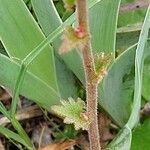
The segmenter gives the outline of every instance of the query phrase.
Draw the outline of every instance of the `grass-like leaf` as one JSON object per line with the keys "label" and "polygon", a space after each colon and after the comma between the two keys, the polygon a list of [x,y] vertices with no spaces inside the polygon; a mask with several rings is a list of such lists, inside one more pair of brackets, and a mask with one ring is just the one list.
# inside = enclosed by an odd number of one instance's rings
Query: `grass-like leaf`
{"label": "grass-like leaf", "polygon": [[[41,25],[43,33],[47,36],[51,33],[58,27],[62,24],[61,18],[60,18],[54,5],[52,0],[32,0],[32,5],[37,18],[40,25]],[[60,93],[62,98],[68,98],[69,96],[73,96],[73,97],[77,95],[77,87],[75,83],[75,79],[73,74],[71,70],[69,69],[68,68],[64,62],[56,52],[55,54],[56,73],[57,77],[58,83]],[[58,46],[60,42],[58,39],[55,43],[54,41],[53,44],[54,49],[58,50],[59,47]],[[65,84],[65,89],[64,87]]]}
{"label": "grass-like leaf", "polygon": [[[49,109],[51,105],[58,104],[59,102],[60,96],[59,98],[59,93],[58,93],[51,87],[36,76],[31,73],[32,72],[27,71],[25,77],[20,93],[22,95],[32,100],[41,106],[48,110]],[[0,85],[2,85],[13,91],[16,81],[17,76],[20,69],[20,65],[5,56],[0,54]],[[39,91],[40,89],[40,93]]]}
{"label": "grass-like leaf", "polygon": [[[132,130],[137,124],[139,120],[139,115],[141,104],[141,96],[142,78],[143,69],[144,57],[144,50],[148,36],[148,34],[150,26],[150,6],[149,6],[142,29],[140,35],[139,40],[136,51],[135,60],[135,79],[134,94],[134,98],[132,106],[132,111],[129,119],[126,125],[125,126],[126,129]],[[126,132],[123,132],[124,128],[119,132],[119,133],[117,137],[111,142],[113,143],[109,145],[111,146],[107,146],[111,149],[118,150],[118,140],[120,141],[119,144],[119,145],[122,144],[122,147],[119,147],[119,150],[130,150],[131,143],[128,140],[131,139],[132,135],[133,134],[128,134],[128,136],[126,139]],[[125,138],[126,140],[124,140]]]}
{"label": "grass-like leaf", "polygon": [[0,126],[0,133],[2,134],[7,138],[15,141],[20,143],[25,146],[30,150],[34,150],[30,147],[28,147],[28,146],[20,135],[19,135],[4,127]]}
{"label": "grass-like leaf", "polygon": [[[0,17],[1,22],[0,27],[0,34],[1,40],[8,54],[11,58],[15,57],[21,60],[27,56],[38,44],[42,42],[45,38],[41,31],[40,27],[39,27],[29,11],[22,0],[14,0],[12,1],[8,0],[2,1],[4,0],[0,0],[0,12],[1,10]],[[56,90],[58,90],[57,83],[55,67],[53,52],[53,51],[52,47],[48,46],[43,49],[44,51],[40,54],[38,58],[37,57],[33,63],[32,61],[32,63],[28,69],[31,72],[42,80],[46,83],[51,86]]]}

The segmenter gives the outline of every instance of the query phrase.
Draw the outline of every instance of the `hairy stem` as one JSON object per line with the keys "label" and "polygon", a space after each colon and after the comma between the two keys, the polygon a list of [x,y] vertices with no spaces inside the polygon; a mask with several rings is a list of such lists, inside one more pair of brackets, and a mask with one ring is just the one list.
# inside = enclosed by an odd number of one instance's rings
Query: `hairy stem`
{"label": "hairy stem", "polygon": [[[89,38],[86,43],[85,43],[81,46],[81,50],[83,57],[83,61],[85,73],[86,87],[86,91],[87,109],[88,115],[91,121],[91,123],[88,131],[90,144],[90,149],[93,150],[101,150],[100,142],[98,125],[97,116],[97,83],[93,81],[95,74],[95,67],[92,52],[92,50],[90,38]],[[90,34],[89,27],[88,19],[87,4],[86,0],[77,0],[76,2],[77,12],[78,24],[79,28],[82,28],[82,32],[87,36]]]}

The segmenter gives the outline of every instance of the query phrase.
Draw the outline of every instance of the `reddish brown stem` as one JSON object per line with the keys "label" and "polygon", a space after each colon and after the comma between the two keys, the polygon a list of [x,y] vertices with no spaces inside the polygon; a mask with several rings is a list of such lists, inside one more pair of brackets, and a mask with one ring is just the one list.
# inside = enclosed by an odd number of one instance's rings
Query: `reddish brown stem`
{"label": "reddish brown stem", "polygon": [[[97,83],[93,81],[95,74],[95,67],[92,52],[91,42],[90,39],[88,41],[81,46],[81,50],[83,57],[83,61],[85,73],[86,87],[86,94],[87,106],[87,110],[91,123],[88,131],[90,144],[90,149],[93,150],[101,150],[100,144],[99,139],[100,141],[99,134],[98,124],[97,115]],[[87,8],[87,4],[86,0],[76,0],[77,13],[78,21],[78,25],[80,29],[81,27],[83,31],[85,35],[86,36],[88,36],[90,34],[89,30],[88,15]]]}

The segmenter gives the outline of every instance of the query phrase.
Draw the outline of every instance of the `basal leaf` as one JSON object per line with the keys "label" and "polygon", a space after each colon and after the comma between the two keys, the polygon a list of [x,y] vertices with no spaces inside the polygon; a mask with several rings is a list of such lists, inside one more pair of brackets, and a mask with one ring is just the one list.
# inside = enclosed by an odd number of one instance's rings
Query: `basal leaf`
{"label": "basal leaf", "polygon": [[[51,105],[56,104],[58,104],[60,99],[59,95],[60,94],[51,87],[36,76],[32,74],[32,73],[28,71],[25,76],[25,77],[22,88],[21,89],[20,94],[32,100],[48,110],[49,110]],[[20,69],[20,65],[5,56],[0,54],[0,85],[2,85],[6,87],[12,91],[15,85],[16,80]]]}
{"label": "basal leaf", "polygon": [[[134,67],[135,51],[135,47],[133,48],[128,50],[121,54],[114,62],[110,67],[107,75],[104,79],[102,83],[101,88],[99,88],[99,96],[100,96],[102,100],[101,103],[105,110],[111,115],[113,114],[113,118],[118,125],[120,126],[124,126],[128,120],[131,112],[131,107],[133,95],[134,87]],[[111,109],[108,108],[112,107],[111,108]]]}
{"label": "basal leaf", "polygon": [[4,127],[0,126],[0,133],[2,134],[7,138],[15,141],[20,143],[21,144],[22,144],[27,147],[28,147],[29,150],[31,150],[30,146],[29,148],[28,145],[26,145],[25,141],[17,134],[8,129]]}
{"label": "basal leaf", "polygon": [[[39,23],[40,24],[45,35],[47,36],[61,24],[62,22],[57,12],[52,0],[32,0],[32,2],[33,8]],[[56,72],[58,83],[59,88],[62,98],[67,98],[70,96],[76,96],[77,94],[77,88],[75,84],[75,81],[74,76],[70,70],[67,67],[64,62],[60,57],[59,55],[55,54],[55,55]],[[53,43],[53,47],[57,50],[57,46],[55,45],[58,45],[59,41]],[[64,87],[65,85],[65,89]]]}
{"label": "basal leaf", "polygon": [[139,113],[141,105],[141,101],[142,87],[142,79],[143,69],[144,59],[144,55],[146,44],[148,38],[148,34],[150,26],[150,6],[149,6],[144,22],[140,35],[136,51],[135,60],[135,78],[134,93],[134,97],[132,109],[132,112],[128,122],[128,125],[131,129],[136,125],[139,118]]}
{"label": "basal leaf", "polygon": [[[147,41],[149,29],[150,27],[150,6],[149,6],[142,29],[140,34],[139,41],[137,45],[137,47],[135,57],[135,75],[134,92],[134,97],[132,107],[132,111],[128,121],[126,125],[125,124],[125,128],[129,128],[127,129],[132,130],[137,124],[139,120],[139,115],[141,104],[141,96],[142,78],[143,68],[144,58],[145,46]],[[126,134],[122,133],[122,130],[121,130],[118,135],[112,142],[112,144],[110,144],[113,149],[120,139],[122,140],[122,146],[118,149],[123,150],[126,148],[126,150],[130,150],[130,144],[127,140],[131,138],[131,134],[125,141]]]}
{"label": "basal leaf", "polygon": [[[22,0],[14,0],[12,1],[8,0],[2,1],[4,0],[0,0],[0,18],[1,22],[0,27],[0,34],[1,40],[7,52],[10,57],[15,57],[21,60],[28,54],[30,53],[32,49],[33,49],[41,43],[45,38],[37,24],[33,18]],[[34,62],[30,65],[29,70],[47,84],[51,86],[56,90],[58,90],[56,77],[54,59],[52,47],[48,46],[47,46],[41,54],[36,58]]]}

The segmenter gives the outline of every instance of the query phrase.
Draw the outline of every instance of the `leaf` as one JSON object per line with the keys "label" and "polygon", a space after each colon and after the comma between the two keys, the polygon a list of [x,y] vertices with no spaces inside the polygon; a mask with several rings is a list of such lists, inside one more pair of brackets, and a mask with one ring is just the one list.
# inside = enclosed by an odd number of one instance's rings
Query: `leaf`
{"label": "leaf", "polygon": [[[120,10],[120,12],[118,20],[118,26],[121,27],[131,25],[136,23],[143,22],[146,14],[146,10],[147,10],[146,6],[148,6],[149,2],[147,0],[143,1],[145,0],[129,0],[132,2],[128,2],[127,0],[122,0],[122,4]],[[137,7],[138,5],[139,7],[139,8]]]}
{"label": "leaf", "polygon": [[118,19],[118,27],[121,27],[131,25],[136,23],[143,22],[144,21],[144,17],[146,13],[146,9],[145,8],[143,9],[130,11],[122,12],[121,11]]}
{"label": "leaf", "polygon": [[75,130],[73,125],[70,125],[66,124],[65,123],[64,128],[62,132],[59,132],[59,131],[53,134],[53,136],[54,136],[56,140],[60,140],[71,139],[75,139],[77,137],[78,131]]}
{"label": "leaf", "polygon": [[132,141],[131,150],[148,150],[150,141],[150,136],[149,138],[150,132],[150,119],[146,119],[148,120],[145,120],[143,124],[140,125],[134,129],[133,134]]}
{"label": "leaf", "polygon": [[[10,57],[15,57],[21,60],[28,54],[32,51],[31,50],[40,44],[45,38],[40,29],[28,10],[27,9],[23,1],[21,0],[20,1],[16,0],[11,1],[7,0],[3,1],[4,0],[0,0],[1,5],[0,6],[0,12],[1,10],[0,17],[1,22],[0,27],[0,34],[2,42],[4,46]],[[53,51],[52,47],[48,46],[44,49],[44,50],[34,62],[30,65],[29,69],[31,72],[42,80],[47,84],[51,86],[56,90],[58,90],[57,85],[56,75],[55,68],[54,60]]]}
{"label": "leaf", "polygon": [[[127,50],[120,55],[112,65],[109,70],[107,75],[102,84],[102,91],[100,92],[102,97],[102,99],[104,99],[106,103],[104,108],[110,106],[107,106],[108,101],[110,100],[109,105],[112,106],[112,110],[113,112],[110,111],[110,115],[112,113],[116,113],[116,117],[118,112],[118,110],[123,112],[122,113],[117,115],[121,117],[119,117],[115,118],[119,121],[114,120],[117,122],[119,122],[119,125],[122,126],[128,121],[131,111],[132,102],[133,98],[134,86],[134,75],[135,75],[134,71],[134,67],[135,51],[137,45],[135,44]],[[145,47],[144,54],[147,50],[149,52],[150,45],[150,41],[148,40],[146,45]],[[106,93],[104,93],[103,90],[108,91],[110,91]],[[117,106],[117,112],[116,109],[115,109]],[[115,88],[113,88],[114,86],[115,84]],[[118,101],[123,100],[120,102]],[[124,119],[119,119],[122,118]]]}
{"label": "leaf", "polygon": [[[120,4],[120,0],[102,0],[95,5],[89,10],[89,15],[90,29],[92,37],[92,44],[93,50],[95,53],[104,52],[108,52],[113,53],[113,57],[115,54],[115,49],[116,35],[117,23],[119,8]],[[108,12],[109,10],[109,14]]]}
{"label": "leaf", "polygon": [[75,101],[74,99],[70,98],[68,98],[68,101],[61,101],[62,105],[58,106],[56,105],[51,107],[52,111],[56,114],[64,118],[64,123],[70,124],[74,124],[76,130],[79,130],[80,128],[84,130],[88,130],[89,124],[90,123],[88,119],[89,118],[83,118],[85,117],[81,115],[84,113],[86,113],[85,110],[85,105],[84,101],[79,98]]}
{"label": "leaf", "polygon": [[131,130],[127,127],[126,126],[122,129],[121,130],[118,135],[113,141],[113,143],[112,141],[110,145],[109,143],[109,146],[104,150],[129,150],[130,148],[132,135]]}
{"label": "leaf", "polygon": [[[27,98],[32,100],[48,110],[49,110],[51,105],[56,104],[60,103],[59,102],[60,96],[59,98],[59,93],[56,91],[51,87],[36,76],[32,74],[32,73],[28,71],[25,76],[25,81],[24,79],[23,85],[21,89],[20,94],[27,97]],[[0,55],[0,85],[2,85],[8,88],[9,89],[13,90],[16,80],[17,77],[20,69],[20,65],[13,61],[7,57],[1,54]],[[39,91],[40,89],[40,93]]]}
{"label": "leaf", "polygon": [[56,144],[51,144],[43,148],[42,148],[38,150],[63,150],[68,149],[75,145],[77,143],[75,141],[71,140],[64,140],[66,141],[55,143]]}
{"label": "leaf", "polygon": [[29,147],[27,146],[29,145],[26,145],[25,141],[17,134],[8,129],[4,127],[0,126],[0,133],[4,135],[5,136],[7,137],[5,138],[11,139],[20,143],[29,148],[29,149],[30,150],[32,149]]}
{"label": "leaf", "polygon": [[46,36],[47,36],[55,30],[62,22],[61,18],[60,18],[58,13],[54,5],[52,0],[31,0],[33,8],[35,12],[36,18],[37,16],[38,21],[42,28],[42,30]]}
{"label": "leaf", "polygon": [[135,51],[135,47],[131,47],[129,50],[127,50],[120,55],[112,64],[109,69],[108,72],[101,85],[101,89],[99,86],[99,97],[101,97],[101,104],[104,108],[113,118],[116,123],[120,126],[124,126],[128,120],[130,115],[131,111],[132,98],[134,89],[134,67]]}
{"label": "leaf", "polygon": [[[132,111],[129,119],[125,127],[126,128],[130,130],[132,130],[137,124],[139,120],[139,115],[141,104],[141,94],[142,78],[144,58],[144,49],[147,41],[149,29],[150,27],[150,6],[149,6],[142,29],[140,35],[139,40],[136,51],[135,60],[135,76],[134,93],[134,98],[132,106]],[[124,149],[126,150],[130,150],[130,144],[128,141],[128,139],[131,139],[131,135],[128,136],[128,138],[124,139],[126,136],[122,130],[121,130],[118,135],[112,142],[112,144],[110,144],[110,148],[117,148],[117,146],[118,140],[120,141],[121,138],[122,143],[121,141],[122,146],[119,148],[120,150]]]}
{"label": "leaf", "polygon": [[[32,0],[32,5],[37,18],[39,23],[40,24],[45,35],[47,36],[55,30],[62,22],[57,12],[52,0]],[[67,67],[64,62],[60,57],[60,56],[55,53],[55,58],[56,72],[58,83],[59,88],[60,92],[62,98],[67,98],[70,96],[76,96],[77,94],[77,88],[75,82],[74,76],[70,70]],[[53,46],[56,50],[58,47],[56,47],[60,41],[56,42],[54,42]],[[64,87],[65,84],[65,89]]]}
{"label": "leaf", "polygon": [[149,85],[150,81],[150,53],[148,48],[147,56],[146,54],[145,59],[143,71],[143,78],[142,93],[143,97],[148,101],[150,101],[150,83]]}
{"label": "leaf", "polygon": [[119,33],[117,34],[116,49],[116,54],[119,55],[120,54],[127,49],[133,45],[138,43],[138,39],[139,39],[140,32],[128,32],[126,33]]}
{"label": "leaf", "polygon": [[141,105],[141,101],[142,85],[142,76],[143,70],[144,58],[144,54],[145,50],[144,49],[148,38],[148,34],[150,26],[150,6],[149,6],[144,22],[140,35],[139,40],[136,51],[135,60],[135,78],[134,93],[134,97],[132,111],[131,115],[129,119],[128,124],[131,129],[136,125],[139,118],[139,113]]}

